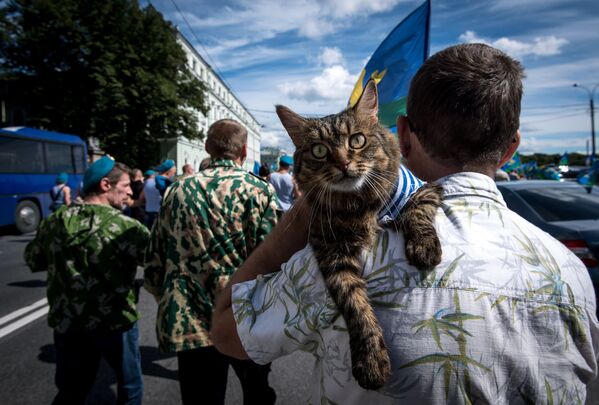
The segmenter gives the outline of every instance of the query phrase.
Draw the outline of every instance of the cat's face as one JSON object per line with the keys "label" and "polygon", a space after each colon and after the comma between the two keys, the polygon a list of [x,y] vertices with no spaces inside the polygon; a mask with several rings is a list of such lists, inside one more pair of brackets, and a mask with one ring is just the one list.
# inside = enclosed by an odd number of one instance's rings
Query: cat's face
{"label": "cat's face", "polygon": [[396,174],[399,160],[399,148],[396,138],[378,124],[377,113],[376,87],[366,86],[362,97],[355,107],[337,114],[317,119],[304,119],[285,107],[277,106],[277,112],[297,148],[295,156],[295,174],[299,185],[305,194],[330,192],[355,193],[364,196],[373,193],[384,193],[386,189],[393,186],[391,182]]}

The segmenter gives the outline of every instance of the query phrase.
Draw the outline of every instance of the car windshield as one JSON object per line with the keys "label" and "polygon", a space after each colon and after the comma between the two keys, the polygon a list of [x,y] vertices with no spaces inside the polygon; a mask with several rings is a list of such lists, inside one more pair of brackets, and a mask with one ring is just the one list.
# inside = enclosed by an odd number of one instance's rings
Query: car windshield
{"label": "car windshield", "polygon": [[557,221],[569,221],[580,220],[599,219],[599,196],[594,190],[589,195],[585,188],[576,186],[568,187],[552,187],[517,190],[515,191],[546,221],[550,222]]}

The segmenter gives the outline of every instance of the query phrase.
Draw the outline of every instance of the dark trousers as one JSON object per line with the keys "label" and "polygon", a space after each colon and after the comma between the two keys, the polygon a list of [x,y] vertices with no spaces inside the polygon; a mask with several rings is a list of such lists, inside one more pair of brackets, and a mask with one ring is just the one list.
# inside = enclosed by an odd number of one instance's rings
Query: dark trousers
{"label": "dark trousers", "polygon": [[145,215],[144,219],[144,223],[148,229],[152,230],[152,228],[155,222],[158,215],[158,212],[146,212]]}
{"label": "dark trousers", "polygon": [[232,366],[241,383],[244,405],[270,405],[275,403],[276,395],[274,391],[268,384],[268,375],[270,371],[270,365],[259,365],[249,360],[238,360],[222,354],[212,346],[177,352],[179,373],[179,379],[182,401],[184,405],[224,405],[229,365]]}
{"label": "dark trousers", "polygon": [[123,331],[105,332],[71,331],[64,333],[54,332],[57,362],[56,367],[55,382],[59,391],[54,400],[52,405],[71,405],[84,404],[87,396],[93,386],[102,356],[115,372],[117,377],[117,404],[137,405],[141,404],[143,389],[143,383],[138,338],[139,334],[136,322],[129,328]]}

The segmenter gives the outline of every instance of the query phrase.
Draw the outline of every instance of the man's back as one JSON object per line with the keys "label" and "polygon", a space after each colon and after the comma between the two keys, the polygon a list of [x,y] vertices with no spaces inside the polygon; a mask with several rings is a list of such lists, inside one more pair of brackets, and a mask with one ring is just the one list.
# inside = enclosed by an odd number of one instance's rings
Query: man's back
{"label": "man's back", "polygon": [[155,178],[151,178],[146,181],[143,189],[146,201],[145,208],[146,212],[157,212],[159,211],[162,198],[160,193],[156,187],[156,183]]}
{"label": "man's back", "polygon": [[269,181],[273,186],[277,194],[278,200],[278,205],[280,210],[287,211],[291,206],[293,202],[293,196],[294,188],[293,179],[291,175],[287,172],[282,173],[276,172],[270,175]]}
{"label": "man's back", "polygon": [[345,325],[330,297],[309,248],[295,255],[280,273],[233,286],[233,309],[238,325],[239,335],[249,356],[262,363],[298,349],[314,353],[317,360],[312,402],[329,401],[346,404],[375,403],[494,403],[548,403],[552,399],[566,403],[584,403],[586,385],[597,373],[598,328],[592,285],[585,266],[560,243],[507,209],[492,180],[481,174],[461,173],[440,180],[445,192],[444,205],[436,217],[437,229],[443,248],[443,262],[431,273],[425,276],[406,262],[403,235],[386,230],[381,233],[376,248],[367,260],[364,271],[370,298],[384,333],[392,364],[392,378],[379,392],[362,390],[351,376],[348,336]]}
{"label": "man's back", "polygon": [[43,221],[34,240],[26,247],[25,258],[30,268],[34,271],[48,270],[48,298],[50,305],[48,320],[50,326],[61,332],[71,329],[82,330],[116,330],[132,323],[138,319],[139,315],[136,310],[133,286],[137,265],[142,263],[143,254],[149,237],[147,229],[137,221],[126,216],[116,209],[106,205],[74,204],[55,213]]}
{"label": "man's back", "polygon": [[258,243],[264,239],[276,222],[276,202],[274,192],[268,183],[248,173],[230,160],[213,160],[210,166],[196,174],[173,184],[163,202],[162,209],[148,249],[151,253],[146,264],[146,289],[161,299],[158,315],[159,343],[162,350],[177,351],[209,345],[208,330],[215,296],[228,281],[231,274],[241,265]]}

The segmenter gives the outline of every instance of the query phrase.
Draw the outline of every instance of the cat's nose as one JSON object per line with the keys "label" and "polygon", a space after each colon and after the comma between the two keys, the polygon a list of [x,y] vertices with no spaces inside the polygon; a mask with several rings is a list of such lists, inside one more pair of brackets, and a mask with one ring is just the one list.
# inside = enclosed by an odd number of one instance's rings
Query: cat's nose
{"label": "cat's nose", "polygon": [[349,160],[343,160],[339,162],[338,162],[336,166],[344,173],[347,172],[348,168],[350,163]]}

